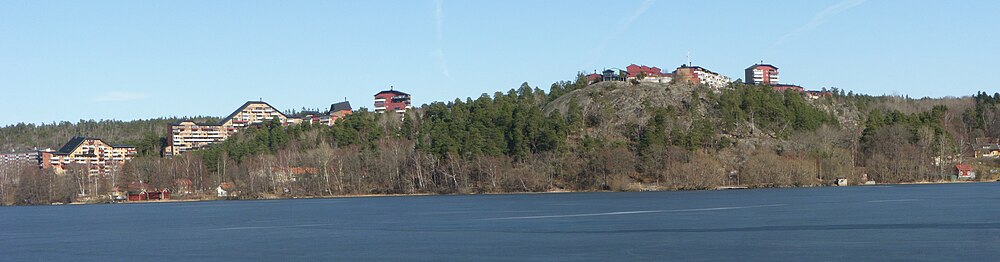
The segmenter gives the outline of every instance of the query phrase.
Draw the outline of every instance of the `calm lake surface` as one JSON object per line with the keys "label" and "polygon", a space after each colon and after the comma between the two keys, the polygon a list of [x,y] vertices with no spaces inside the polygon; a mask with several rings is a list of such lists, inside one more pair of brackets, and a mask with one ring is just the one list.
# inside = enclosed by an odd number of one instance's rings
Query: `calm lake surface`
{"label": "calm lake surface", "polygon": [[275,261],[326,260],[345,261],[368,260],[696,260],[909,260],[1000,261],[1000,183],[970,183],[962,184],[877,186],[670,192],[431,196],[283,200],[18,207],[0,208],[0,261],[38,260],[48,261],[85,260],[133,261],[142,260],[232,260]]}

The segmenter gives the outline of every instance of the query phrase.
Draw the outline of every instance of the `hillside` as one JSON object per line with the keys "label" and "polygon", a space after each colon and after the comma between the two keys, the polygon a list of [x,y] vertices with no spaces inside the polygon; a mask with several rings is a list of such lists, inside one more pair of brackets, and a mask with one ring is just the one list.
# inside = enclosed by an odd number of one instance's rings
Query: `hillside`
{"label": "hillside", "polygon": [[[689,129],[697,122],[707,122],[717,128],[714,135],[733,139],[733,143],[750,142],[765,142],[773,144],[779,141],[778,137],[786,126],[780,126],[776,129],[767,128],[752,121],[739,121],[739,119],[727,119],[724,111],[722,97],[734,93],[733,87],[721,89],[714,89],[704,86],[684,84],[607,82],[601,82],[575,90],[557,98],[545,107],[545,113],[568,114],[573,107],[578,107],[587,121],[587,133],[594,136],[626,140],[638,134],[639,129],[647,125],[655,110],[666,110],[672,126]],[[828,98],[798,100],[808,107],[831,115],[836,119],[831,126],[850,130],[857,129],[861,122],[862,115],[856,107],[846,105],[840,100]],[[734,88],[753,88],[741,85]],[[779,92],[770,95],[781,96]]]}
{"label": "hillside", "polygon": [[[571,103],[576,103],[579,107],[592,130],[607,135],[612,135],[615,131],[645,125],[652,115],[650,109],[657,108],[673,108],[678,115],[691,115],[703,117],[710,113],[711,106],[702,103],[707,101],[701,97],[696,97],[691,94],[710,92],[707,88],[684,84],[674,84],[642,83],[637,85],[616,81],[596,83],[570,92],[558,98],[546,105],[544,111],[548,114],[555,112],[565,115],[571,110]],[[682,118],[681,122],[690,123],[690,119]]]}
{"label": "hillside", "polygon": [[165,126],[174,119],[66,123],[40,126],[18,125],[0,129],[6,146],[56,146],[72,135],[100,136],[115,142],[137,143],[144,154],[127,163],[117,176],[88,179],[85,175],[59,176],[36,168],[6,169],[0,184],[0,202],[26,204],[71,200],[82,192],[103,191],[135,181],[180,192],[177,197],[209,197],[221,183],[231,183],[238,198],[261,198],[373,194],[525,192],[610,190],[614,191],[704,189],[726,186],[771,187],[830,185],[836,178],[846,178],[851,184],[912,182],[950,180],[955,163],[968,163],[980,174],[975,180],[996,180],[1000,164],[997,158],[976,158],[976,152],[987,138],[1000,136],[1000,94],[957,98],[916,99],[894,96],[870,96],[835,90],[825,93],[776,92],[769,86],[734,84],[717,89],[702,85],[606,82],[589,85],[581,75],[577,80],[553,83],[548,92],[524,83],[517,89],[447,102],[435,102],[405,113],[402,117],[359,110],[337,122],[335,126],[267,124],[246,130],[206,149],[164,159],[156,153],[165,138]]}

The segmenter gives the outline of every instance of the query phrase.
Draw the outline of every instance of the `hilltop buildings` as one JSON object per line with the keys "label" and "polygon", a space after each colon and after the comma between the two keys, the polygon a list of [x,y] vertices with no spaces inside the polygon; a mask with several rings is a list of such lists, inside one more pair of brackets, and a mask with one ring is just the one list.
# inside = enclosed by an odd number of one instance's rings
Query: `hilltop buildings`
{"label": "hilltop buildings", "polygon": [[374,112],[379,113],[383,113],[387,111],[393,111],[399,113],[403,113],[412,108],[411,103],[411,95],[406,93],[392,89],[383,91],[382,91],[374,95]]}
{"label": "hilltop buildings", "polygon": [[345,101],[332,104],[329,111],[322,113],[318,111],[307,111],[301,112],[293,116],[289,116],[285,124],[293,124],[308,123],[316,125],[320,125],[333,126],[336,121],[353,113],[353,110],[349,102]]}
{"label": "hilltop buildings", "polygon": [[630,64],[626,69],[628,75],[627,80],[635,80],[641,82],[663,83],[667,83],[672,82],[673,74],[664,72],[659,68],[654,66],[650,67],[643,65]]}
{"label": "hilltop buildings", "polygon": [[184,121],[174,124],[170,124],[167,140],[167,145],[164,149],[164,156],[170,156],[179,155],[185,152],[199,149],[217,142],[223,141],[231,135],[248,126],[275,120],[283,124],[288,123],[288,117],[266,102],[260,101],[248,101],[239,108],[218,123],[198,123],[191,121]]}
{"label": "hilltop buildings", "polygon": [[599,74],[597,73],[586,75],[589,84],[605,81],[630,81],[654,83],[669,83],[675,81],[697,85],[704,84],[717,89],[727,86],[732,80],[728,77],[714,72],[702,67],[685,64],[677,68],[672,73],[667,73],[655,66],[650,67],[645,65],[630,64],[625,70],[614,68],[610,69],[606,69]]}
{"label": "hilltop buildings", "polygon": [[[171,156],[180,155],[186,152],[200,149],[215,143],[222,142],[241,130],[250,126],[262,124],[269,121],[275,121],[284,125],[298,124],[308,122],[308,123],[332,126],[337,120],[352,114],[352,108],[349,102],[345,101],[332,104],[329,113],[309,112],[303,112],[296,116],[288,116],[268,103],[261,101],[248,101],[228,116],[217,123],[199,123],[192,121],[183,121],[170,125],[167,140],[167,145],[164,149],[163,156]],[[404,107],[409,110],[408,94]]]}

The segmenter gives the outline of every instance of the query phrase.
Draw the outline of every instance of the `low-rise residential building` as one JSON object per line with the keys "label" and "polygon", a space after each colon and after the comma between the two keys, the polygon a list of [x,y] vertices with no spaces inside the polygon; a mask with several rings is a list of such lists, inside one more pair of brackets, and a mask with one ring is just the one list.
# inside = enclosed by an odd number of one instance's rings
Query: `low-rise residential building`
{"label": "low-rise residential building", "polygon": [[67,168],[75,167],[86,169],[89,175],[102,175],[119,170],[128,161],[136,154],[136,148],[128,145],[122,145],[110,144],[98,138],[82,137],[74,137],[58,150],[46,152],[42,150],[40,159],[42,168],[53,168],[56,173],[63,173]]}
{"label": "low-rise residential building", "polygon": [[288,116],[288,120],[287,123],[291,124],[308,123],[315,125],[320,125],[333,126],[336,121],[353,113],[353,109],[348,101],[331,104],[330,110],[323,113],[316,111],[306,111],[300,112],[292,116]]}
{"label": "low-rise residential building", "polygon": [[956,164],[955,167],[955,173],[958,179],[964,180],[968,180],[975,179],[976,175],[975,171],[971,165],[963,164]]}
{"label": "low-rise residential building", "polygon": [[672,78],[672,74],[663,72],[660,68],[654,66],[650,67],[643,65],[632,64],[626,67],[628,75],[627,80],[635,80],[640,82],[661,83],[667,83],[671,82]]}
{"label": "low-rise residential building", "polygon": [[222,182],[216,189],[218,198],[219,197],[235,197],[236,195],[234,189],[235,191],[235,185],[232,183],[226,182]]}
{"label": "low-rise residential building", "polygon": [[36,150],[18,151],[7,153],[0,154],[0,164],[5,165],[10,165],[20,163],[24,164],[39,165],[41,157],[41,153],[51,151],[51,149],[46,149],[44,150]]}
{"label": "low-rise residential building", "polygon": [[412,108],[411,105],[411,95],[391,88],[390,90],[382,91],[374,95],[374,112],[379,113],[383,113],[387,111],[391,111],[399,113],[403,113]]}
{"label": "low-rise residential building", "polygon": [[593,74],[588,74],[585,76],[588,82],[588,85],[591,84],[599,82],[602,80],[602,75],[597,73],[591,73]]}
{"label": "low-rise residential building", "polygon": [[1000,140],[993,138],[982,137],[974,139],[977,145],[978,145],[975,151],[975,158],[1000,158]]}
{"label": "low-rise residential building", "polygon": [[262,124],[268,121],[276,121],[283,124],[291,123],[286,115],[264,101],[249,101],[218,123],[198,123],[191,121],[183,121],[169,125],[170,132],[168,134],[167,145],[164,149],[164,156],[173,156],[182,154],[188,151],[197,150],[212,144],[226,140],[231,135],[248,126]]}
{"label": "low-rise residential building", "polygon": [[601,81],[625,81],[628,75],[627,71],[616,68],[612,68],[610,69],[606,69],[602,71],[601,77]]}

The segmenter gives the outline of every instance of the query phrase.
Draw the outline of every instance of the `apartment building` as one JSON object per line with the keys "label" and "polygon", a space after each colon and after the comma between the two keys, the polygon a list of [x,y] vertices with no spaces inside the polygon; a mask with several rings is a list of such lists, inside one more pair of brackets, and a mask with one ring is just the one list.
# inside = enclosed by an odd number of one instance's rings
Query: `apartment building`
{"label": "apartment building", "polygon": [[37,150],[19,151],[7,153],[0,154],[0,165],[14,165],[20,163],[24,164],[39,165],[40,163],[41,152],[46,151],[51,151],[51,149],[46,149],[44,150]]}
{"label": "apartment building", "polygon": [[261,124],[265,122],[275,120],[283,124],[292,123],[287,116],[266,102],[260,101],[248,101],[217,124],[205,123],[198,123],[191,121],[184,121],[169,125],[170,132],[168,134],[167,145],[164,149],[164,156],[171,156],[179,155],[192,150],[197,150],[212,144],[226,140],[231,135],[248,126]]}
{"label": "apartment building", "polygon": [[391,89],[389,90],[382,91],[374,95],[374,112],[379,113],[383,113],[387,111],[393,111],[399,113],[403,113],[412,108],[411,105],[411,94]]}
{"label": "apartment building", "polygon": [[745,69],[745,83],[750,84],[773,85],[779,84],[778,68],[772,65],[768,64],[755,64]]}
{"label": "apartment building", "polygon": [[202,123],[197,123],[193,121],[183,121],[181,122],[169,125],[170,132],[167,141],[168,145],[164,150],[164,156],[170,156],[179,155],[188,151],[197,150],[214,143],[223,141],[229,137],[235,131],[235,127],[226,127],[220,124]]}
{"label": "apartment building", "polygon": [[261,101],[248,101],[238,109],[228,116],[220,121],[220,125],[227,127],[234,127],[233,131],[250,125],[261,124],[267,121],[276,120],[281,123],[286,123],[288,117],[268,103]]}
{"label": "apartment building", "polygon": [[89,175],[102,175],[117,171],[136,154],[136,148],[128,145],[122,145],[110,144],[98,138],[82,137],[73,137],[57,151],[40,151],[40,163],[42,168],[53,168],[55,172],[60,174],[73,167],[85,169]]}

